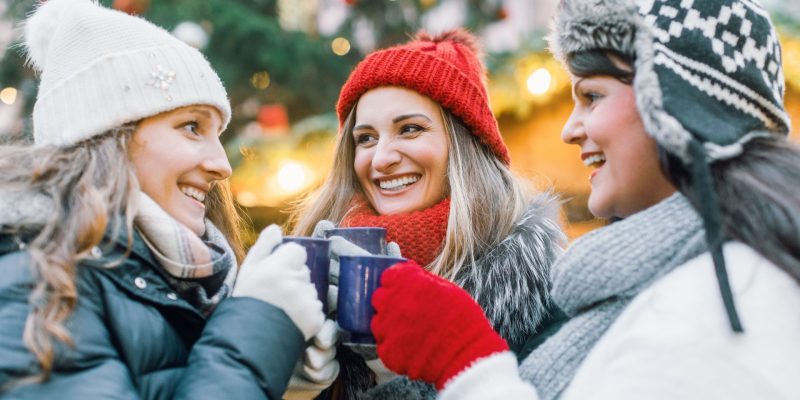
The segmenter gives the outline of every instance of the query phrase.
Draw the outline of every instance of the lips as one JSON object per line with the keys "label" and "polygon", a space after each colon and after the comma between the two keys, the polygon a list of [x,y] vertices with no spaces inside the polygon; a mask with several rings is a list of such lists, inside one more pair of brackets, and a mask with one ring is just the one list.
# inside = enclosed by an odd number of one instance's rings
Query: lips
{"label": "lips", "polygon": [[201,203],[203,203],[206,197],[206,192],[199,189],[195,187],[186,185],[178,185],[179,189],[182,193],[191,198]]}
{"label": "lips", "polygon": [[599,168],[605,163],[606,159],[603,153],[593,153],[589,154],[586,154],[581,157],[585,166]]}
{"label": "lips", "polygon": [[415,174],[407,174],[409,175],[387,177],[375,179],[375,183],[383,190],[394,191],[398,191],[404,189],[420,180],[421,175]]}

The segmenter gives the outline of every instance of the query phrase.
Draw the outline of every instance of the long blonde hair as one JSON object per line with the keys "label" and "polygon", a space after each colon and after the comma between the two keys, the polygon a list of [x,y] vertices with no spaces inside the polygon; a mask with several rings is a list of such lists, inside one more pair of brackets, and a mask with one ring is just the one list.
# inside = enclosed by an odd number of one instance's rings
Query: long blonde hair
{"label": "long blonde hair", "polygon": [[[456,117],[440,107],[448,137],[448,188],[451,204],[446,232],[441,253],[426,268],[437,275],[453,280],[463,266],[472,263],[505,238],[512,230],[525,211],[529,196],[529,189]],[[355,107],[344,122],[338,143],[331,172],[319,189],[299,202],[293,209],[289,221],[294,226],[293,233],[299,235],[310,235],[318,221],[325,219],[339,224],[351,210],[353,197],[363,193],[354,170],[355,144],[352,132],[355,121]]]}
{"label": "long blonde hair", "polygon": [[[43,210],[42,225],[36,227],[36,232],[25,232],[26,227],[14,226],[2,226],[2,234],[33,234],[33,240],[25,246],[32,259],[32,271],[36,283],[28,300],[32,307],[26,321],[23,336],[24,342],[40,364],[41,373],[24,379],[15,383],[40,382],[48,379],[53,369],[55,356],[54,345],[55,339],[71,346],[72,340],[64,323],[76,308],[78,295],[75,281],[78,263],[90,255],[91,249],[101,243],[108,229],[115,235],[121,232],[132,232],[133,220],[136,213],[136,197],[139,187],[134,171],[128,157],[128,144],[135,130],[135,124],[130,124],[66,147],[13,145],[0,146],[0,186],[4,191],[45,196],[53,206]],[[239,260],[243,253],[239,232],[240,219],[236,213],[226,183],[214,185],[209,195],[207,216],[224,232]],[[128,235],[128,253],[132,245],[132,236]]]}

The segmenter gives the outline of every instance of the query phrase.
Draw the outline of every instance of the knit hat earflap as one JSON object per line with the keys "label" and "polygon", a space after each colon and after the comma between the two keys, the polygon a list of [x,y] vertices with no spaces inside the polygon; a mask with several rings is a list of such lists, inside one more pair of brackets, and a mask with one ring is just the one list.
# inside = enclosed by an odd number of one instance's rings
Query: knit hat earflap
{"label": "knit hat earflap", "polygon": [[461,120],[480,141],[484,144],[506,165],[510,165],[510,156],[491,110],[485,82],[486,73],[480,59],[480,51],[477,39],[465,30],[457,29],[433,36],[423,32],[407,43],[371,53],[355,67],[341,90],[337,106],[340,128],[362,94],[372,89],[384,86],[398,86],[408,88],[432,99]]}
{"label": "knit hat earflap", "polygon": [[40,73],[41,81],[33,113],[34,140],[38,144],[70,145],[130,122],[189,105],[208,105],[218,108],[225,128],[230,120],[231,112],[226,92],[220,79],[200,52],[179,40],[166,31],[140,18],[102,7],[94,0],[48,0],[40,5],[25,23],[24,40],[30,64]]}
{"label": "knit hat earflap", "polygon": [[555,17],[553,33],[549,39],[551,51],[563,62],[570,54],[591,50],[614,50],[635,59],[635,75],[633,83],[638,109],[646,130],[666,151],[680,159],[692,177],[692,190],[698,200],[698,211],[703,219],[708,243],[715,266],[725,307],[733,330],[738,333],[743,330],[737,314],[728,282],[722,250],[724,238],[714,184],[709,164],[715,161],[734,158],[743,152],[743,144],[757,137],[785,137],[789,130],[789,119],[783,105],[784,82],[781,64],[781,51],[777,35],[767,12],[752,0],[562,0]]}

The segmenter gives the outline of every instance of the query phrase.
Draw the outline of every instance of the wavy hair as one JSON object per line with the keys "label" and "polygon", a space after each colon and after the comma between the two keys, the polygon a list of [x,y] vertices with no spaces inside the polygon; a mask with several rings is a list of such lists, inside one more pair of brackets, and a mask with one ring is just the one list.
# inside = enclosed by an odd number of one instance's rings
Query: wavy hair
{"label": "wavy hair", "polygon": [[[41,369],[39,374],[19,380],[16,384],[40,382],[48,379],[54,367],[56,340],[69,345],[73,344],[65,322],[75,309],[78,299],[76,284],[77,267],[82,260],[88,258],[92,248],[102,243],[107,230],[114,237],[121,232],[132,232],[139,185],[128,157],[128,146],[135,129],[135,124],[129,124],[67,147],[12,145],[0,146],[0,187],[7,192],[46,197],[51,206],[43,210],[42,223],[34,226],[13,225],[0,227],[3,233],[33,237],[25,247],[32,259],[32,270],[35,283],[29,298],[31,309],[25,323],[23,338],[25,344],[35,357]],[[227,182],[218,182],[209,193],[207,217],[225,234],[238,259],[242,259],[243,251],[239,231],[241,220],[235,210]],[[126,256],[132,245],[132,236],[129,235]],[[118,260],[106,265],[112,267],[118,264]]]}

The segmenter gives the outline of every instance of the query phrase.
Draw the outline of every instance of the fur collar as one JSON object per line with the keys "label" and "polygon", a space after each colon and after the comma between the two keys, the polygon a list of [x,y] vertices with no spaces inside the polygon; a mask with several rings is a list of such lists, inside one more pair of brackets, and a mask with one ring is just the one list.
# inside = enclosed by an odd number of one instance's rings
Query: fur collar
{"label": "fur collar", "polygon": [[508,236],[488,253],[476,260],[475,264],[463,266],[456,277],[455,282],[469,292],[481,306],[495,329],[509,342],[520,343],[533,332],[546,315],[546,309],[550,303],[550,270],[553,263],[562,253],[566,238],[556,221],[558,202],[550,193],[538,195],[531,200],[525,213]]}

